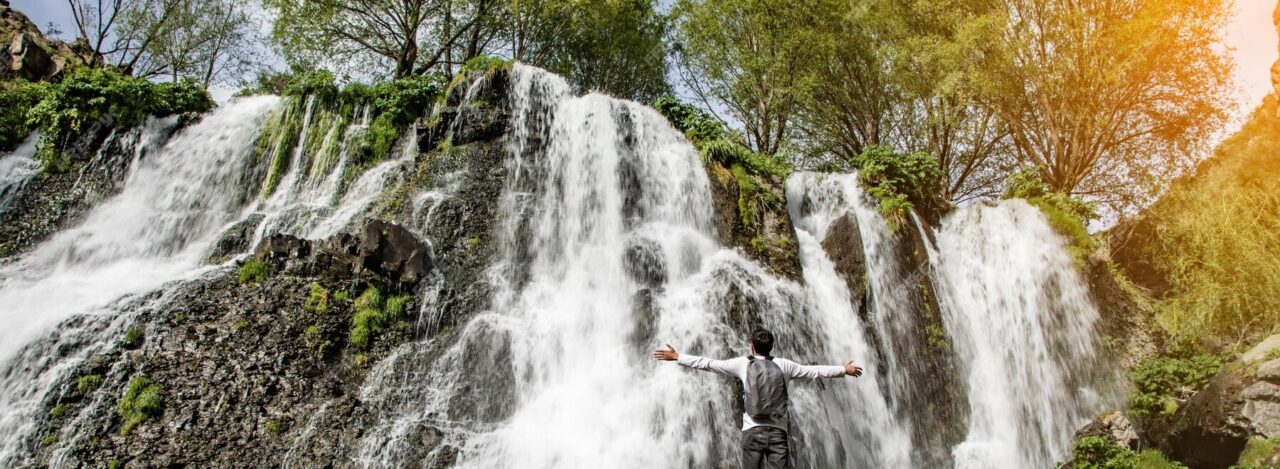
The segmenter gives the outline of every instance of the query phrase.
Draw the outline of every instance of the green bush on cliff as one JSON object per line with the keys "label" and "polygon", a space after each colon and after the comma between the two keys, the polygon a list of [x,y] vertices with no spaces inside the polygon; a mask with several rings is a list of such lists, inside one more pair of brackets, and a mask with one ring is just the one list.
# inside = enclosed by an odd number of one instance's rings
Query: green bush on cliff
{"label": "green bush on cliff", "polygon": [[34,83],[20,80],[9,82],[0,82],[0,152],[12,151],[23,141],[34,127],[28,122],[27,115],[28,110],[35,106],[49,94],[51,85],[47,83]]}
{"label": "green bush on cliff", "polygon": [[1185,469],[1184,465],[1167,460],[1160,452],[1153,450],[1147,450],[1136,452],[1116,444],[1102,437],[1096,436],[1083,437],[1075,443],[1073,447],[1074,468],[1079,469]]}
{"label": "green bush on cliff", "polygon": [[1040,210],[1050,225],[1057,232],[1067,238],[1071,252],[1076,259],[1083,261],[1096,246],[1087,229],[1088,222],[1098,217],[1094,206],[1078,198],[1059,193],[1050,192],[1042,177],[1042,172],[1037,166],[1026,166],[1009,176],[1002,199],[1023,199]]}
{"label": "green bush on cliff", "polygon": [[879,201],[879,211],[885,218],[891,229],[896,231],[906,220],[907,215],[915,208],[913,200],[929,200],[937,196],[943,180],[943,175],[936,158],[925,152],[899,153],[889,147],[880,145],[873,145],[865,148],[861,154],[853,158],[852,164],[858,171],[858,178],[869,193]]}
{"label": "green bush on cliff", "polygon": [[363,350],[368,349],[376,335],[382,333],[384,329],[391,326],[397,321],[404,319],[404,309],[410,298],[406,295],[400,295],[384,298],[379,290],[375,287],[369,287],[355,300],[354,305],[355,312],[352,321],[352,328],[350,332],[350,341],[353,346]]}
{"label": "green bush on cliff", "polygon": [[240,284],[249,284],[258,283],[266,279],[269,273],[268,265],[260,259],[252,258],[245,262],[241,267],[238,273],[238,280]]}
{"label": "green bush on cliff", "polygon": [[660,97],[652,103],[652,107],[661,113],[675,127],[684,133],[694,143],[717,140],[722,138],[726,132],[724,123],[707,112],[698,107],[671,96]]}
{"label": "green bush on cliff", "polygon": [[1139,418],[1165,416],[1173,414],[1177,409],[1177,400],[1204,388],[1212,377],[1223,369],[1228,360],[1225,356],[1205,354],[1185,357],[1163,356],[1146,359],[1133,366],[1128,373],[1136,388],[1130,398],[1130,415]]}
{"label": "green bush on cliff", "polygon": [[114,124],[118,129],[139,125],[147,115],[161,116],[191,112],[200,113],[211,109],[214,104],[209,94],[196,83],[189,80],[167,83],[154,83],[145,79],[128,76],[112,69],[81,68],[73,72],[60,83],[50,86],[47,93],[27,114],[28,123],[38,128],[42,134],[39,153],[46,169],[65,169],[67,162],[60,155],[60,149],[72,135],[82,130],[86,124],[108,115],[115,119]]}
{"label": "green bush on cliff", "polygon": [[122,418],[121,435],[128,435],[135,426],[148,419],[159,416],[163,410],[164,403],[163,392],[159,385],[154,383],[144,375],[140,375],[133,378],[129,383],[118,405],[118,413]]}

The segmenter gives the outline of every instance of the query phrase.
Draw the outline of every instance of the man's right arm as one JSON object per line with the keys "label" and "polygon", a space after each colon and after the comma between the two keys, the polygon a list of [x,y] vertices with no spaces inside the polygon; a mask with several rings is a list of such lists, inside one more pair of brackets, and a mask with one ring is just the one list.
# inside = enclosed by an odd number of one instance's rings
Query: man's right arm
{"label": "man's right arm", "polygon": [[674,361],[683,366],[695,369],[714,372],[719,374],[736,377],[740,375],[741,369],[741,364],[734,360],[717,360],[686,354],[680,354],[673,347],[668,344],[666,349],[659,349],[654,351],[653,356],[655,359],[665,361]]}

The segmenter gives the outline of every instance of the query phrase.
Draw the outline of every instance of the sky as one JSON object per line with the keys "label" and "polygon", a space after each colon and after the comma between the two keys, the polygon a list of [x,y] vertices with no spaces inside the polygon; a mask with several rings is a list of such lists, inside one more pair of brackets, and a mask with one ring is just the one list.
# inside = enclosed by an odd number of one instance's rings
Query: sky
{"label": "sky", "polygon": [[[1231,114],[1234,118],[1223,136],[1238,128],[1248,113],[1254,109],[1271,90],[1269,67],[1277,60],[1279,39],[1272,20],[1272,12],[1276,5],[1276,0],[1236,0],[1236,6],[1225,32],[1225,41],[1231,50],[1236,63],[1235,78],[1236,107]],[[25,13],[43,30],[50,21],[64,31],[64,38],[74,29],[67,4],[64,0],[10,0],[13,7]],[[214,90],[215,99],[225,100],[234,90]]]}

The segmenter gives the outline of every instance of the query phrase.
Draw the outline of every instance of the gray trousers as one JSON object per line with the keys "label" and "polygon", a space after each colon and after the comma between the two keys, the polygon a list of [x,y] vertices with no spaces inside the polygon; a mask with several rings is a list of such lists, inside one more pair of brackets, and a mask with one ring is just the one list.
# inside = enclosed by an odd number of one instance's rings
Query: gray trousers
{"label": "gray trousers", "polygon": [[742,433],[742,469],[791,469],[789,453],[788,435],[784,430],[774,427],[754,427]]}

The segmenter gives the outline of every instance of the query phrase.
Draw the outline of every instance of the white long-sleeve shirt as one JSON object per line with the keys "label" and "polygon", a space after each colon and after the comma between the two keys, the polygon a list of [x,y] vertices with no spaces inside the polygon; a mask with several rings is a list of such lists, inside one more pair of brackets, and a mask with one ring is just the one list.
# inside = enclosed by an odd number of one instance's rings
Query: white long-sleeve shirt
{"label": "white long-sleeve shirt", "polygon": [[[738,357],[726,360],[718,360],[680,353],[677,360],[678,364],[689,368],[713,372],[719,374],[738,378],[746,387],[746,380],[749,361],[747,357]],[[773,360],[785,374],[788,380],[796,379],[836,378],[845,376],[845,371],[842,366],[810,365],[801,365],[790,360],[775,357]],[[743,413],[743,432],[757,426],[748,414]],[[760,360],[766,357],[756,355]]]}

